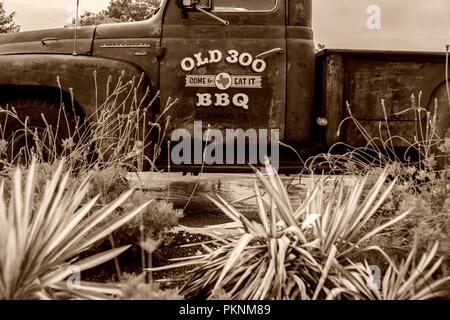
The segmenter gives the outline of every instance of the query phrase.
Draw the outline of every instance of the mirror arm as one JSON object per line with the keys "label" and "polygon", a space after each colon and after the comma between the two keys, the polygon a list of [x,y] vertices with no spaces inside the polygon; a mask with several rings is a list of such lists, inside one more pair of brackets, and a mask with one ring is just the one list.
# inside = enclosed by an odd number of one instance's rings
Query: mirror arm
{"label": "mirror arm", "polygon": [[177,3],[182,12],[182,18],[184,19],[188,19],[189,17],[188,13],[186,9],[183,5],[183,0],[177,0]]}
{"label": "mirror arm", "polygon": [[195,9],[209,16],[223,24],[227,26],[231,23],[230,22],[226,20],[222,19],[219,17],[205,10],[197,5],[195,5]]}

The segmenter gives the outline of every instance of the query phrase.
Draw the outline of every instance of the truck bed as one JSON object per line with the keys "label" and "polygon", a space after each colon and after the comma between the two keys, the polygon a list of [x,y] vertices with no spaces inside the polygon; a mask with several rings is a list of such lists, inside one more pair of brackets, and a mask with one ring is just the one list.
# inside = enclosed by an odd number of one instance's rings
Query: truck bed
{"label": "truck bed", "polygon": [[[342,120],[351,115],[346,106],[348,102],[352,114],[364,127],[372,137],[380,137],[380,121],[381,123],[381,138],[387,138],[388,134],[385,120],[388,119],[391,136],[399,135],[412,141],[415,135],[414,124],[416,118],[411,97],[415,96],[416,104],[432,112],[434,108],[434,100],[445,85],[445,67],[446,53],[440,52],[377,51],[373,50],[330,50],[326,49],[316,54],[316,97],[315,101],[316,116],[325,117],[328,121],[328,125],[325,129],[325,142],[328,146],[338,141],[353,145],[365,145],[366,141],[362,136],[352,121],[346,121],[338,130]],[[395,140],[397,146],[406,146],[405,141]],[[385,111],[382,106],[382,99],[385,103]],[[423,111],[422,118],[427,115]]]}

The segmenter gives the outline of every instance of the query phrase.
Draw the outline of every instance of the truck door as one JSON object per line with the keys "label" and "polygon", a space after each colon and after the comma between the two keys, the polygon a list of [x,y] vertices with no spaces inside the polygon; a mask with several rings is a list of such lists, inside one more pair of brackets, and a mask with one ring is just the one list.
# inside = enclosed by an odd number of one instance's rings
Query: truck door
{"label": "truck door", "polygon": [[187,129],[194,138],[194,122],[201,121],[204,131],[208,126],[223,131],[227,129],[279,129],[280,139],[283,139],[285,118],[286,74],[285,5],[285,1],[273,0],[249,0],[245,1],[231,0],[202,0],[198,6],[211,7],[202,12],[193,8],[185,10],[180,3],[189,3],[189,0],[176,1],[169,1],[166,10],[162,34],[162,46],[165,50],[165,57],[161,60],[160,73],[161,104],[163,108],[169,98],[179,99],[179,104],[174,105],[164,116],[171,116],[168,138],[175,129]]}

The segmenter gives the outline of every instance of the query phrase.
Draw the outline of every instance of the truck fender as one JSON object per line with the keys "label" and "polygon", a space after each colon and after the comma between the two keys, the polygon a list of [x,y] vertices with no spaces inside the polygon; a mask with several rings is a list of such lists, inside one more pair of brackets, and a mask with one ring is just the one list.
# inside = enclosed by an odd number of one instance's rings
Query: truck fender
{"label": "truck fender", "polygon": [[48,87],[59,88],[58,79],[62,90],[68,93],[73,90],[74,98],[86,117],[95,117],[95,108],[105,102],[108,91],[110,96],[120,80],[123,85],[129,83],[128,89],[132,87],[130,81],[135,81],[135,86],[140,83],[136,91],[139,102],[146,97],[150,102],[151,92],[151,81],[141,68],[130,63],[111,59],[81,56],[61,55],[29,54],[31,55],[10,55],[0,56],[0,86],[9,86]]}

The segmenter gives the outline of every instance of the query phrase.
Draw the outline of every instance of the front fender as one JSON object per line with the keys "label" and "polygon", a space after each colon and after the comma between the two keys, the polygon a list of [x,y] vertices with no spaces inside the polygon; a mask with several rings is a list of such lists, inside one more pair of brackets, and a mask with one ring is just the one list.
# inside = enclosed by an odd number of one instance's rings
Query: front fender
{"label": "front fender", "polygon": [[0,56],[0,86],[42,86],[58,88],[57,76],[60,80],[61,88],[67,92],[73,91],[75,99],[87,117],[95,116],[96,107],[106,101],[108,81],[109,78],[109,94],[111,94],[120,79],[124,84],[131,80],[135,79],[136,85],[143,76],[141,84],[137,89],[137,96],[140,101],[149,89],[151,90],[151,81],[140,67],[129,63],[110,59],[80,56],[62,55],[52,55],[35,54],[31,55],[18,55]]}

